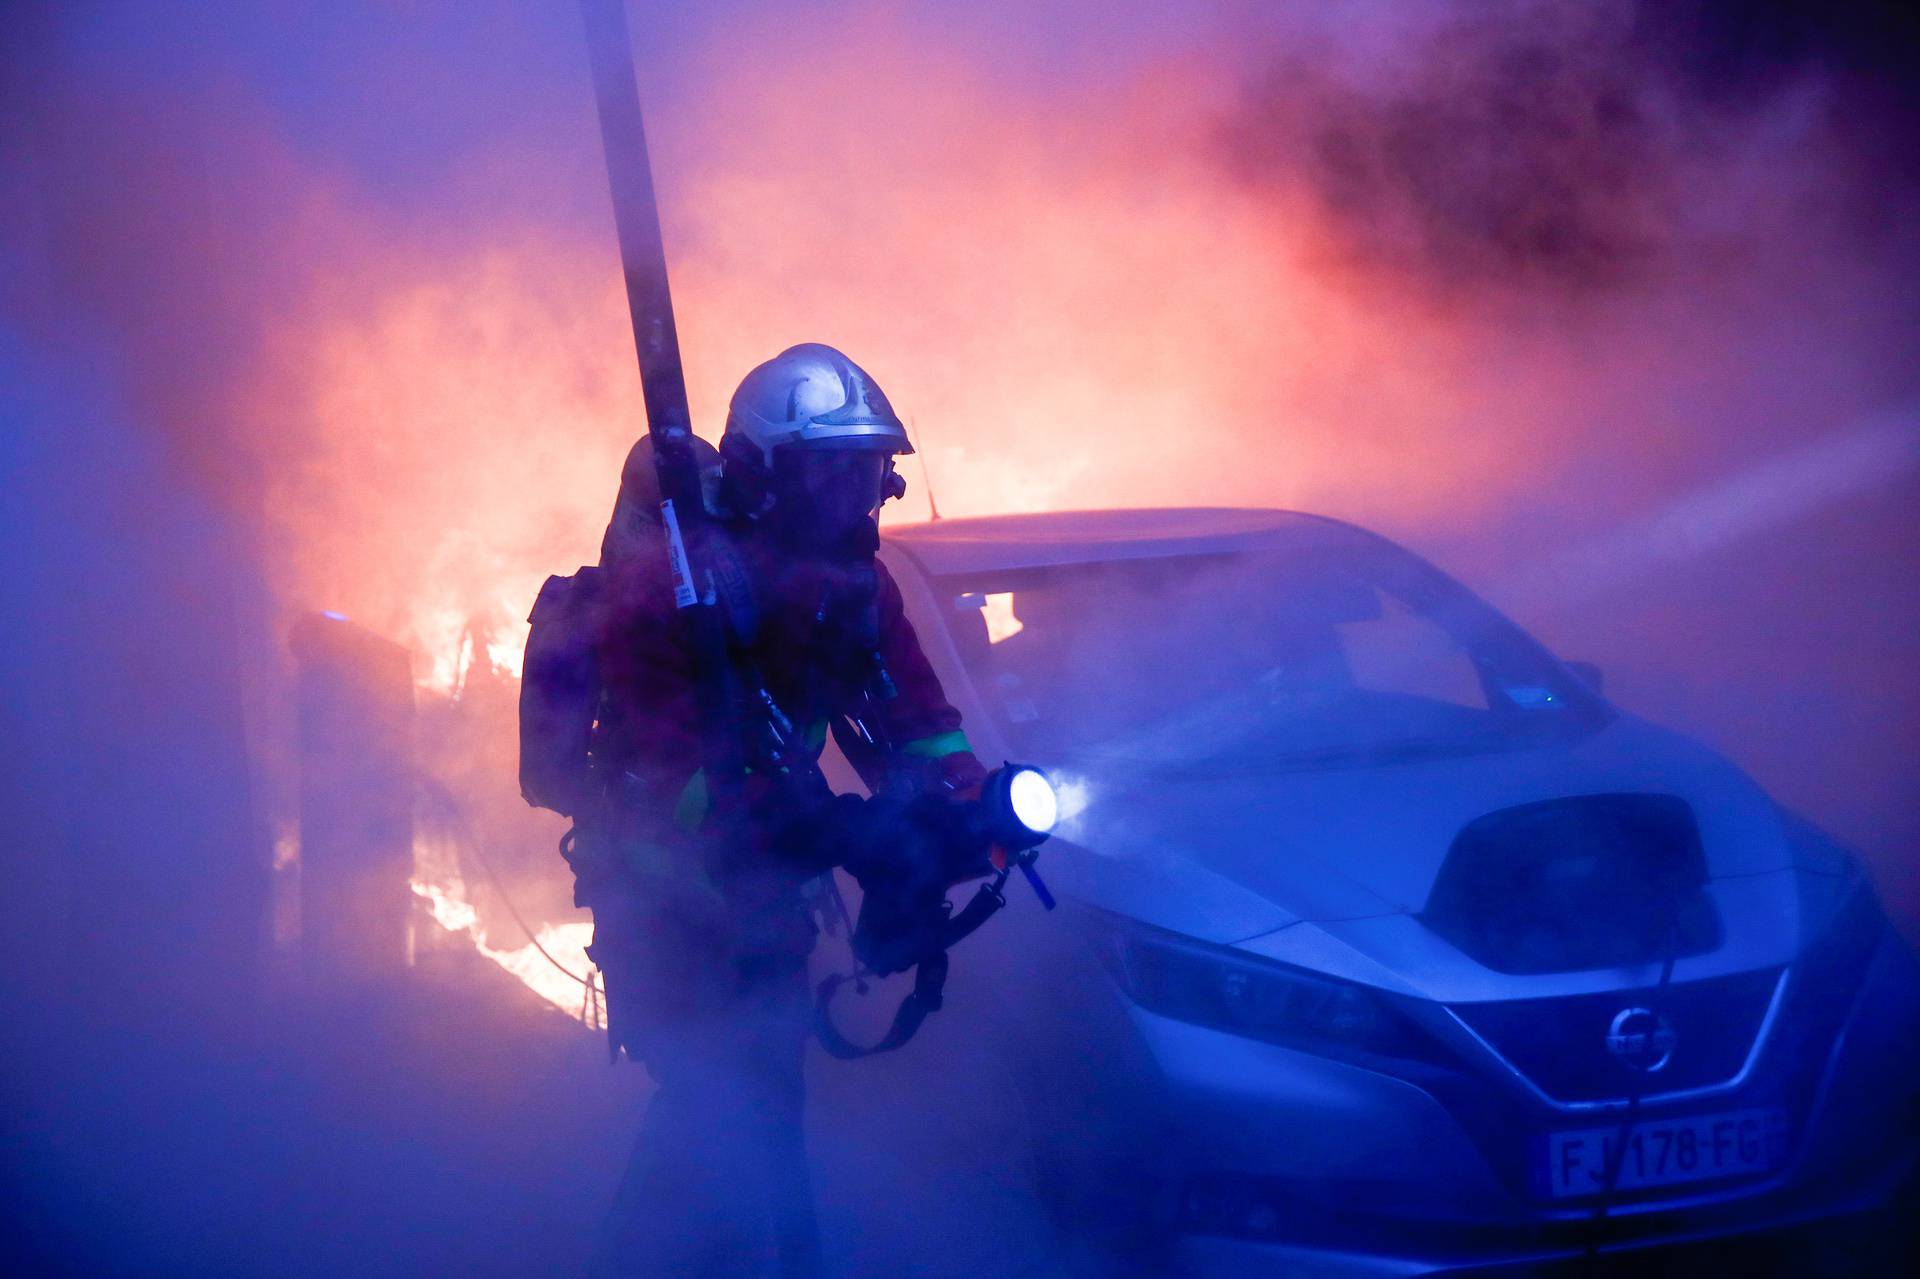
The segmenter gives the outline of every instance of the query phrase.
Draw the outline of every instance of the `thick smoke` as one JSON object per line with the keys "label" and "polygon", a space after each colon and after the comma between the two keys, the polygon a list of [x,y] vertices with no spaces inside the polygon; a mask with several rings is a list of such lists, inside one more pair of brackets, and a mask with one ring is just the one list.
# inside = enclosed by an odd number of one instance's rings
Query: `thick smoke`
{"label": "thick smoke", "polygon": [[1545,5],[1517,2],[1447,8],[1419,37],[1418,50],[1358,65],[1320,49],[1282,48],[1225,135],[1236,165],[1248,181],[1287,191],[1306,182],[1347,258],[1404,286],[1414,282],[1457,304],[1479,308],[1520,295],[1564,294],[1581,301],[1611,290],[1671,286],[1701,253],[1744,265],[1784,240],[1852,255],[1913,247],[1905,216],[1914,199],[1911,127],[1920,113],[1911,78],[1915,30],[1911,15],[1894,6]]}
{"label": "thick smoke", "polygon": [[1647,60],[1630,56],[1628,9],[1494,5],[1465,8],[1424,36],[1421,54],[1390,69],[1342,67],[1289,50],[1252,87],[1245,114],[1227,132],[1232,157],[1249,181],[1291,192],[1307,184],[1338,244],[1353,260],[1404,287],[1409,280],[1472,305],[1486,290],[1585,293],[1631,283],[1660,268],[1681,228],[1680,150],[1690,142],[1674,125],[1671,89]]}
{"label": "thick smoke", "polygon": [[[1862,846],[1909,924],[1920,912],[1910,761],[1920,749],[1916,317],[1915,21],[1895,3],[1112,5],[653,4],[632,3],[697,425],[715,435],[739,374],[792,341],[836,342],[875,372],[918,431],[923,465],[900,518],[920,518],[930,481],[946,514],[1173,503],[1290,506],[1355,519],[1433,556],[1571,657],[1599,660],[1622,703],[1721,746],[1785,799]],[[248,812],[201,840],[186,760],[244,772],[228,683],[272,688],[292,612],[331,607],[416,647],[416,676],[440,691],[492,660],[510,668],[539,581],[592,559],[640,408],[576,14],[570,5],[14,5],[0,62],[0,289],[7,413],[5,533],[19,557],[6,815],[26,849],[53,839],[67,818],[45,799],[154,756],[126,810],[185,795],[155,846],[260,871],[271,812]],[[461,712],[428,717],[434,742],[485,733],[487,746],[431,761],[442,786],[462,791],[529,896],[558,917],[567,887],[547,830],[507,789],[511,699],[487,681]],[[149,877],[131,895],[85,880],[9,939],[45,979],[69,915],[103,899],[132,927]],[[504,1065],[461,1099],[477,1125],[522,1103]],[[477,1188],[422,1155],[417,1179],[510,1205],[524,1168]],[[599,1094],[537,1115],[572,1134],[619,1108]],[[331,1113],[323,1062],[273,1100]],[[114,1183],[52,1155],[45,1164],[80,1188],[140,1184],[137,1158]],[[276,740],[266,697],[247,704],[256,757]],[[429,1257],[433,1211],[395,1229]],[[604,1183],[599,1147],[571,1186]],[[135,843],[131,816],[95,835]],[[23,882],[59,878],[23,854]],[[448,1266],[484,1267],[483,1241]]]}

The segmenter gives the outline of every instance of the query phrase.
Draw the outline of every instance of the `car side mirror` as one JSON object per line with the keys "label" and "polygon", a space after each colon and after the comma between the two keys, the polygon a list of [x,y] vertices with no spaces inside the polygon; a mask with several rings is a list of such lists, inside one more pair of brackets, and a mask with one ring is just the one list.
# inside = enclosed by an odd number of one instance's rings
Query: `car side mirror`
{"label": "car side mirror", "polygon": [[1584,661],[1567,661],[1563,663],[1567,670],[1583,682],[1596,694],[1604,691],[1604,677],[1601,668],[1595,663]]}

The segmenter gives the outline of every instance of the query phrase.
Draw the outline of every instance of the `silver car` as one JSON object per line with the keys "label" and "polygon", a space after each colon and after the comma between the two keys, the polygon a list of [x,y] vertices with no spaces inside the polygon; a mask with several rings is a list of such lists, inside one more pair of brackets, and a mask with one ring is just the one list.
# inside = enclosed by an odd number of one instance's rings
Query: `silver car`
{"label": "silver car", "polygon": [[1026,1130],[1046,1202],[1059,1222],[1151,1270],[1382,1275],[1600,1254],[1753,1231],[1882,1206],[1913,1174],[1920,1002],[1915,965],[1851,857],[1714,752],[1608,704],[1593,668],[1563,663],[1472,593],[1404,549],[1352,525],[1292,512],[1154,509],[953,520],[888,530],[883,556],[983,758],[1040,763],[1064,784],[1069,817],[1041,860],[1064,908],[1048,917],[1027,903],[992,940],[965,943],[957,970],[1013,983],[990,1033],[1019,1056]]}

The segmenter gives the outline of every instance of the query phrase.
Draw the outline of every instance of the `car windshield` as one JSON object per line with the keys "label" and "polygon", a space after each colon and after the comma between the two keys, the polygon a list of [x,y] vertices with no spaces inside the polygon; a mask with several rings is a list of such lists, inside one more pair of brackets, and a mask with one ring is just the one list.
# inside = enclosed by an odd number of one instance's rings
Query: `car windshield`
{"label": "car windshield", "polygon": [[1531,639],[1444,575],[1388,544],[1119,560],[948,577],[935,583],[968,674],[1014,750],[1036,760],[1123,763],[1166,771],[1207,773],[1379,763],[1515,748],[1587,731],[1605,719],[1604,706]]}

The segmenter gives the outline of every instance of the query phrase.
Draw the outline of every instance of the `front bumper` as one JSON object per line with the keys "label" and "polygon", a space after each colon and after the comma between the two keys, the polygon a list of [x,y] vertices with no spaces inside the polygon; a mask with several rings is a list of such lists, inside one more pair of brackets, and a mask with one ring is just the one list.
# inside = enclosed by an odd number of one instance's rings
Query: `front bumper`
{"label": "front bumper", "polygon": [[1551,1131],[1617,1122],[1618,1107],[1568,1114],[1513,1077],[1511,1069],[1468,1043],[1448,1063],[1355,1063],[1255,1041],[1127,1007],[1126,1017],[1153,1067],[1157,1096],[1141,1103],[1154,1117],[1155,1214],[1174,1250],[1197,1273],[1418,1274],[1466,1266],[1521,1264],[1766,1230],[1880,1207],[1911,1180],[1920,1144],[1920,972],[1905,945],[1884,928],[1842,971],[1798,965],[1788,970],[1780,1008],[1744,1075],[1712,1096],[1645,1102],[1642,1119],[1759,1106],[1781,1106],[1791,1118],[1787,1161],[1765,1176],[1615,1194],[1599,1224],[1594,1199],[1551,1200],[1530,1176],[1534,1148]]}

